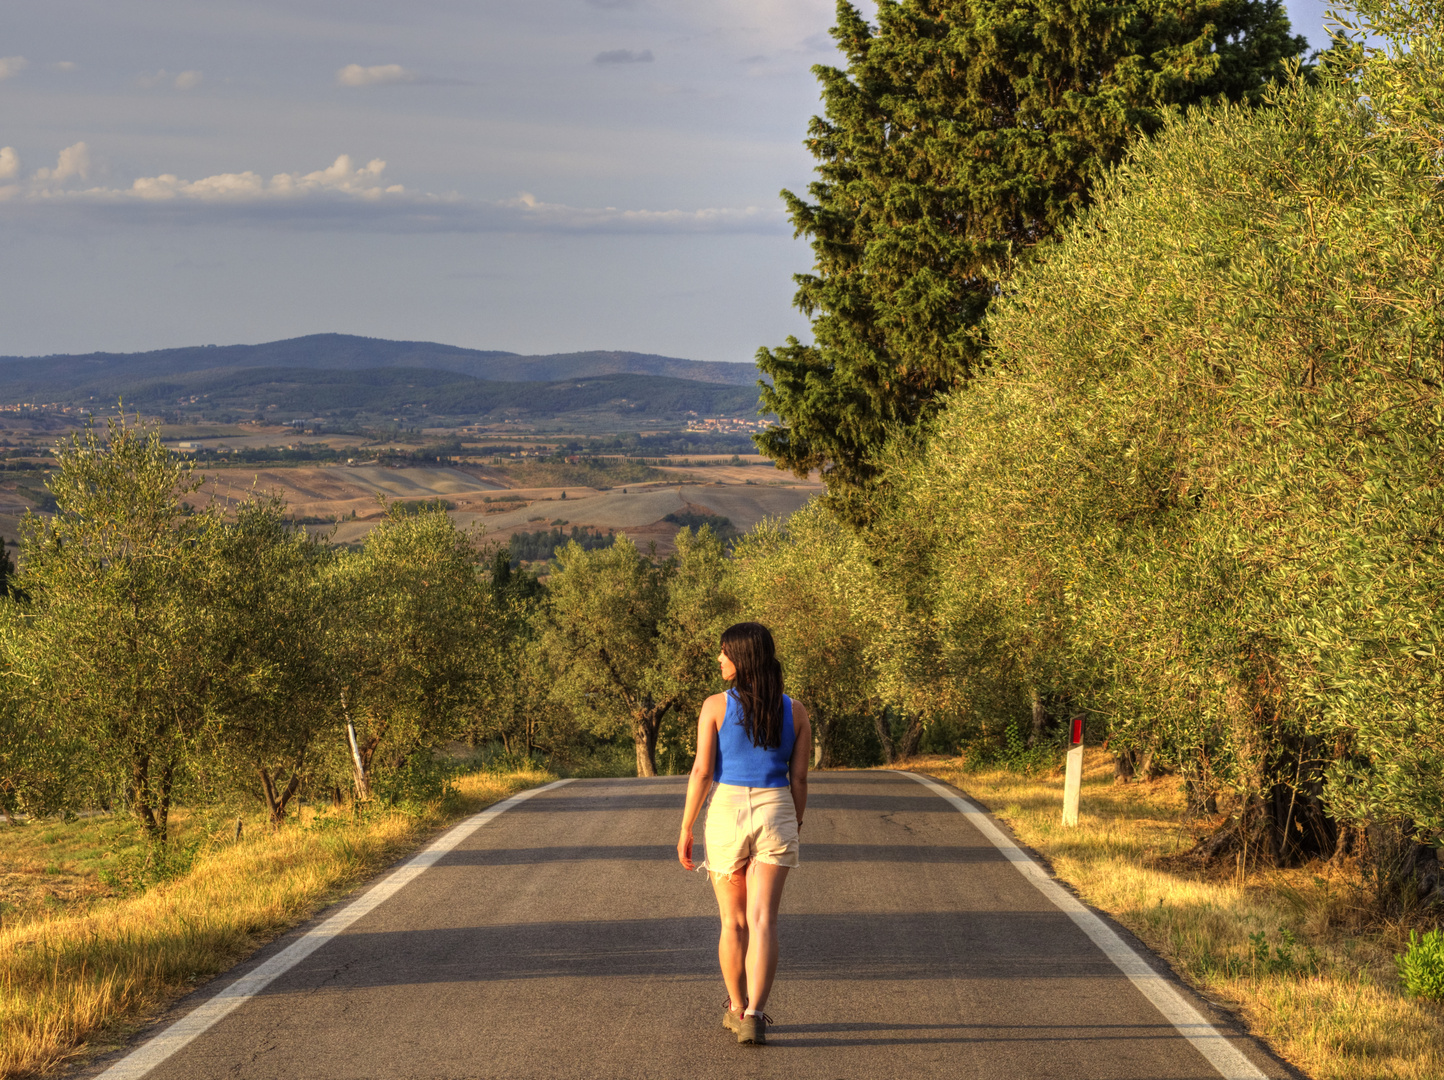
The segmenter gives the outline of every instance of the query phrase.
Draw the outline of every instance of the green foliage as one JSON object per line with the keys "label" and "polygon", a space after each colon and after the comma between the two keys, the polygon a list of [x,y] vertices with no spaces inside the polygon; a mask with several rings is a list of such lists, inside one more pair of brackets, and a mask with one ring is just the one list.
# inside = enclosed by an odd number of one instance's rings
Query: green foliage
{"label": "green foliage", "polygon": [[175,842],[169,843],[150,842],[125,848],[112,863],[98,872],[99,880],[120,895],[141,893],[155,885],[179,879],[191,870],[205,842],[204,837],[196,837],[184,843]]}
{"label": "green foliage", "polygon": [[[789,694],[804,702],[811,716],[815,753],[819,764],[866,763],[880,742],[889,761],[898,754],[878,690],[888,628],[900,614],[856,534],[837,523],[823,506],[814,501],[783,523],[772,518],[763,522],[734,548],[736,574],[745,614],[770,627],[778,644]],[[858,731],[871,725],[875,739]]]}
{"label": "green foliage", "polygon": [[726,516],[689,510],[668,513],[663,520],[683,528],[698,530],[704,527],[708,528],[716,535],[725,541],[738,535],[738,531]]}
{"label": "green foliage", "polygon": [[541,643],[556,679],[551,697],[584,719],[588,727],[599,735],[630,734],[634,743],[638,776],[656,775],[658,743],[665,724],[682,724],[679,730],[666,732],[667,742],[688,755],[694,752],[687,724],[716,678],[715,656],[721,631],[737,611],[720,542],[706,527],[695,534],[685,528],[677,534],[677,556],[658,565],[643,555],[629,538],[620,535],[611,546],[590,551],[575,543],[557,551],[557,569],[548,582],[548,613]]}
{"label": "green foliage", "polygon": [[1419,938],[1416,931],[1411,931],[1409,948],[1396,958],[1400,979],[1409,995],[1436,1001],[1444,1001],[1444,930],[1432,929]]}
{"label": "green foliage", "polygon": [[[1444,665],[1444,569],[1439,532],[1444,516],[1439,300],[1444,284],[1439,166],[1403,119],[1436,116],[1441,89],[1391,45],[1372,57],[1357,81],[1289,79],[1259,111],[1224,103],[1165,120],[1159,136],[1136,146],[1087,214],[1040,260],[1020,273],[987,322],[992,368],[947,403],[924,450],[898,454],[889,470],[896,501],[870,535],[907,548],[916,571],[909,609],[932,620],[912,651],[928,656],[895,691],[938,695],[995,732],[1025,713],[1030,690],[1106,719],[1110,744],[1184,773],[1195,791],[1231,797],[1237,838],[1260,857],[1286,862],[1334,850],[1335,821],[1411,821],[1425,839],[1444,832]],[[1376,88],[1368,109],[1359,105],[1358,86]]]}
{"label": "green foliage", "polygon": [[364,800],[378,775],[388,797],[416,799],[437,791],[418,771],[428,749],[460,732],[480,699],[495,641],[493,602],[478,573],[471,545],[439,506],[394,508],[357,553],[333,551],[286,521],[284,504],[269,498],[193,511],[182,500],[200,485],[190,466],[163,448],[158,433],[120,419],[102,437],[92,428],[60,450],[50,484],[59,509],[51,520],[27,519],[23,572],[14,579],[20,599],[0,600],[0,637],[5,663],[0,708],[0,746],[0,809],[41,813],[78,804],[126,806],[156,842],[165,843],[170,807],[181,797],[201,803],[259,797],[278,826],[302,789],[333,789],[348,776]]}
{"label": "green foliage", "polygon": [[374,794],[381,804],[414,813],[423,812],[429,804],[445,799],[454,778],[465,771],[465,763],[422,749],[407,755],[404,759],[388,768],[378,770],[373,787]]}
{"label": "green foliage", "polygon": [[13,672],[18,642],[17,613],[11,603],[0,600],[0,631],[2,635],[7,676],[0,685],[0,773],[0,814],[11,819],[17,812],[38,817],[66,810],[74,804],[76,789],[86,777],[81,763],[85,742],[73,726],[66,724],[56,710],[29,707],[29,686]]}
{"label": "green foliage", "polygon": [[961,748],[966,767],[972,769],[993,767],[1006,769],[1028,776],[1056,767],[1059,762],[1059,747],[1041,742],[1029,746],[1016,722],[1009,722],[1003,732],[1001,741],[980,737]]}
{"label": "green foliage", "polygon": [[485,696],[484,680],[498,649],[498,631],[505,621],[478,572],[476,556],[470,541],[440,509],[417,514],[388,517],[369,533],[360,552],[339,553],[327,567],[320,586],[331,614],[324,624],[322,641],[328,664],[322,683],[333,728],[340,736],[332,740],[333,770],[340,770],[348,757],[356,792],[363,799],[371,797],[373,772],[400,769],[418,752],[439,746],[464,732]]}
{"label": "green foliage", "polygon": [[141,429],[122,420],[110,422],[105,440],[91,427],[57,452],[57,467],[49,482],[59,508],[51,520],[26,517],[21,586],[33,599],[11,622],[12,685],[24,685],[32,708],[50,712],[48,727],[72,729],[95,755],[85,768],[101,791],[112,792],[162,841],[174,794],[216,704],[218,669],[225,665],[224,646],[218,644],[216,594],[221,519],[213,512],[182,514],[181,499],[198,487],[199,481],[161,445],[157,431]]}
{"label": "green foliage", "polygon": [[257,790],[275,825],[285,818],[287,807],[324,755],[320,747],[328,731],[330,656],[323,647],[325,622],[332,615],[318,581],[332,555],[322,542],[287,522],[284,505],[275,498],[243,502],[216,535],[213,642],[221,659],[214,711],[205,733],[206,760],[193,762],[216,792],[250,793]]}
{"label": "green foliage", "polygon": [[531,532],[514,533],[507,544],[513,566],[526,562],[549,560],[562,548],[574,543],[587,552],[611,546],[617,538],[613,532],[603,533],[598,529],[588,526],[573,526],[569,532],[559,527]]}
{"label": "green foliage", "polygon": [[438,497],[429,499],[393,502],[389,507],[389,513],[394,517],[405,517],[420,514],[439,511],[448,511],[454,509],[454,504],[443,498]]}
{"label": "green foliage", "polygon": [[1304,978],[1316,975],[1319,970],[1319,956],[1312,945],[1300,950],[1297,937],[1292,930],[1282,926],[1277,932],[1277,942],[1270,946],[1267,933],[1261,929],[1249,935],[1249,946],[1241,953],[1229,953],[1221,957],[1208,953],[1200,959],[1200,970],[1207,974],[1217,973],[1226,978]]}
{"label": "green foliage", "polygon": [[782,192],[797,234],[811,237],[815,272],[797,276],[796,307],[812,319],[814,342],[758,351],[758,366],[774,380],[762,393],[762,405],[783,420],[756,439],[763,452],[799,473],[824,468],[834,505],[854,521],[873,515],[864,495],[877,477],[882,446],[894,431],[911,429],[934,413],[939,397],[961,384],[981,364],[979,323],[1014,262],[1051,237],[1092,199],[1090,193],[1138,136],[1155,131],[1179,107],[1216,98],[1250,100],[1306,42],[1292,36],[1278,0],[1190,0],[1184,4],[1083,2],[1066,7],[980,0],[883,0],[874,27],[847,0],[839,0],[834,36],[847,68],[816,66],[826,114],[811,121],[807,146],[819,163],[809,200]]}

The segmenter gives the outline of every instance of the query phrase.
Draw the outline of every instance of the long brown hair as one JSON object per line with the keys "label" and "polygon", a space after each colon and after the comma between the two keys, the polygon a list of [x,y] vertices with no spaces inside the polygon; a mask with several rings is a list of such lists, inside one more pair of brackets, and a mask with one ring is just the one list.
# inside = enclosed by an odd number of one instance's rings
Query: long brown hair
{"label": "long brown hair", "polygon": [[781,745],[784,723],[783,684],[781,667],[776,657],[773,638],[768,628],[758,622],[744,622],[733,625],[722,633],[721,650],[736,668],[734,692],[742,708],[744,727],[754,746],[776,748]]}

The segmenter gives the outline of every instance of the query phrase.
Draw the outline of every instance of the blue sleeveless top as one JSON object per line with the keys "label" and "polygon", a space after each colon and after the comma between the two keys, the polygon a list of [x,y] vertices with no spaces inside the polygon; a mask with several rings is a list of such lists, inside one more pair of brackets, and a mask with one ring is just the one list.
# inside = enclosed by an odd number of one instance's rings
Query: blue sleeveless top
{"label": "blue sleeveless top", "polygon": [[726,715],[718,733],[714,780],[723,784],[756,788],[785,788],[790,786],[789,767],[795,741],[791,698],[783,695],[783,724],[780,745],[775,748],[754,746],[743,723],[743,709],[734,691],[728,690]]}

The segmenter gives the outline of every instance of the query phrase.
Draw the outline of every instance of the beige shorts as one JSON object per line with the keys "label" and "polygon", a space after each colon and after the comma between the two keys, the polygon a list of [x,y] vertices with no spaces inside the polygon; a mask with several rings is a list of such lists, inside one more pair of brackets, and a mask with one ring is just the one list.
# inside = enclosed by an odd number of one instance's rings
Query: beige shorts
{"label": "beige shorts", "polygon": [[789,867],[798,867],[800,846],[795,808],[790,788],[751,788],[720,784],[715,785],[708,803],[704,827],[705,860],[701,867],[716,875],[732,875],[753,861]]}

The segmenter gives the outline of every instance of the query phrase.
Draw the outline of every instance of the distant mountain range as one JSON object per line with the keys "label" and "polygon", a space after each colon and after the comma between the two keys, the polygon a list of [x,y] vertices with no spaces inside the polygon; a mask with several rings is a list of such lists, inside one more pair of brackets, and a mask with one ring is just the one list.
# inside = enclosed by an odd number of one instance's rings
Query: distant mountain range
{"label": "distant mountain range", "polygon": [[8,394],[30,387],[78,387],[102,380],[172,377],[179,374],[219,369],[252,368],[305,368],[350,371],[378,368],[418,368],[451,372],[489,381],[514,382],[546,382],[620,374],[654,375],[729,385],[754,386],[760,375],[753,364],[697,361],[642,353],[600,350],[563,354],[532,355],[468,349],[429,342],[405,342],[338,334],[319,334],[255,345],[198,346],[133,353],[102,353],[0,358],[0,393]]}
{"label": "distant mountain range", "polygon": [[517,418],[536,421],[573,416],[590,424],[679,422],[695,416],[755,416],[759,373],[753,365],[697,361],[631,352],[596,351],[536,356],[324,333],[258,345],[201,346],[128,354],[102,353],[37,357],[0,357],[0,404],[21,403],[110,406],[121,398],[130,406],[182,418],[245,419],[253,414],[280,421],[317,417],[347,421]]}

